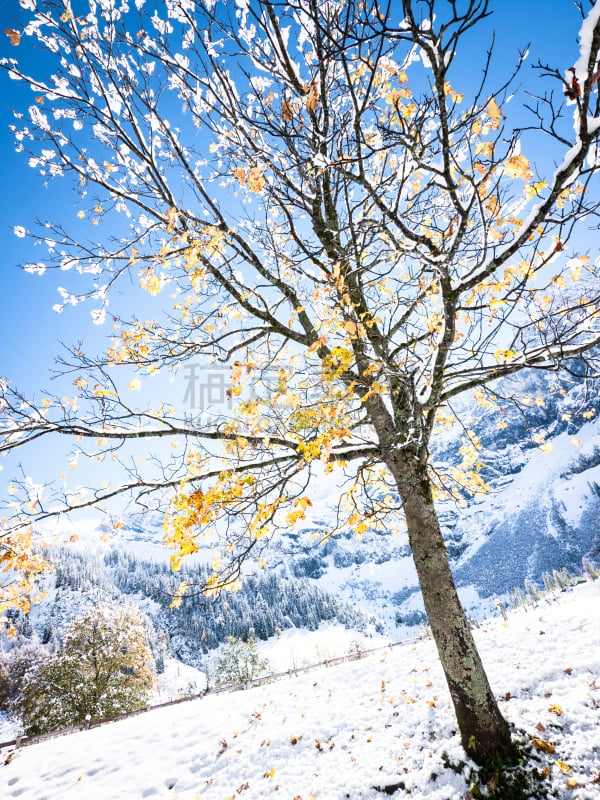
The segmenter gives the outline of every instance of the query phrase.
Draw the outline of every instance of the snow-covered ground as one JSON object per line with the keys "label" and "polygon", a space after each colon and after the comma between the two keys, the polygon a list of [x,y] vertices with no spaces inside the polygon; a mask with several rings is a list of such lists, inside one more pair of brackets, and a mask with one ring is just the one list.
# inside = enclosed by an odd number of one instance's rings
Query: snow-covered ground
{"label": "snow-covered ground", "polygon": [[[448,695],[432,642],[427,640],[390,649],[366,658],[242,692],[210,696],[13,751],[0,752],[0,796],[5,800],[135,800],[145,798],[160,800],[254,800],[270,797],[286,800],[373,800],[384,797],[380,788],[402,784],[394,796],[426,800],[462,800],[467,794],[469,765],[457,773],[445,764],[464,759]],[[504,714],[517,727],[536,739],[534,746],[560,799],[597,800],[600,796],[600,582],[586,584],[534,609],[512,613],[507,623],[496,619],[476,631],[477,641]]]}

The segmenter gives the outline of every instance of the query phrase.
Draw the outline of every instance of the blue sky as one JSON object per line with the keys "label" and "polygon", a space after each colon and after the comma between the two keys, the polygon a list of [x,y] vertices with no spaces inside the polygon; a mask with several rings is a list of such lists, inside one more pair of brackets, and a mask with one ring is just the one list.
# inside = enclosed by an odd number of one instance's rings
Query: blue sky
{"label": "blue sky", "polygon": [[[14,151],[8,127],[12,119],[11,108],[17,107],[24,111],[32,100],[30,90],[0,74],[0,281],[0,372],[28,393],[49,385],[48,376],[53,357],[60,351],[59,342],[74,343],[82,338],[91,343],[94,350],[99,348],[99,337],[111,331],[92,326],[89,303],[57,315],[51,308],[58,301],[57,286],[69,284],[70,274],[48,272],[42,276],[27,274],[18,269],[19,262],[39,259],[28,240],[14,236],[13,226],[31,227],[36,217],[75,221],[77,198],[67,181],[53,181],[47,187],[28,165],[26,157]],[[453,87],[460,92],[460,82],[479,77],[483,56],[489,44],[492,28],[497,32],[494,71],[502,78],[516,61],[517,53],[531,41],[531,54],[521,81],[537,88],[541,82],[532,73],[531,66],[538,57],[565,70],[576,60],[578,53],[576,38],[580,23],[578,11],[570,0],[492,0],[493,15],[486,25],[473,31],[466,42],[469,58],[464,62],[464,74],[456,76]],[[21,29],[23,16],[16,0],[0,0],[0,56],[19,56],[17,48],[12,47],[4,31],[8,28]],[[34,67],[43,68],[44,64],[40,54]]]}

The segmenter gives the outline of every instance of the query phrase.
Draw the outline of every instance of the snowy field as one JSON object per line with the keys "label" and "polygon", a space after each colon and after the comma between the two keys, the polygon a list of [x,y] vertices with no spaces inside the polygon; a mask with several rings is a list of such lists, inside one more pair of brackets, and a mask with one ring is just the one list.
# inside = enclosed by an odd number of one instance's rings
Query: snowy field
{"label": "snowy field", "polygon": [[[0,752],[0,799],[34,800],[254,800],[273,797],[283,800],[381,800],[384,786],[399,786],[393,797],[429,800],[464,800],[468,790],[469,765],[457,773],[445,765],[463,758],[448,695],[432,642],[427,640],[387,650],[366,658],[242,692],[207,697],[13,751]],[[529,737],[560,799],[593,800],[600,798],[600,584],[585,583],[551,603],[542,602],[537,608],[512,613],[507,623],[495,619],[475,633],[503,714]]]}

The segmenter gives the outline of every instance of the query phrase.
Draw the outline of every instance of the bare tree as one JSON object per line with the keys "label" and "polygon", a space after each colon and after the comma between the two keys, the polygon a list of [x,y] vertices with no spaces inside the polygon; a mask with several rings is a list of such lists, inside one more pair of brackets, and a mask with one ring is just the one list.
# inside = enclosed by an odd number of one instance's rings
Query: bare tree
{"label": "bare tree", "polygon": [[[67,2],[20,0],[31,13],[26,28],[11,31],[14,45],[42,47],[47,54],[36,76],[11,58],[3,66],[35,92],[28,118],[13,127],[17,144],[44,175],[72,177],[81,194],[80,214],[98,225],[92,238],[50,220],[36,235],[49,251],[42,263],[91,275],[88,295],[99,302],[94,321],[102,323],[113,288],[130,275],[151,295],[168,294],[170,306],[159,319],[115,319],[119,331],[102,359],[76,346],[62,368],[76,370],[77,406],[55,396],[36,404],[5,383],[3,397],[3,453],[50,435],[72,437],[78,452],[97,458],[107,453],[125,471],[123,481],[70,496],[20,482],[25,496],[6,519],[6,559],[18,550],[23,525],[129,493],[138,504],[166,511],[165,536],[175,563],[216,539],[220,554],[205,590],[236,586],[244,560],[261,559],[272,534],[305,518],[311,476],[335,469],[349,481],[338,502],[339,527],[394,529],[403,515],[428,616],[452,697],[465,750],[478,761],[513,752],[509,728],[499,711],[457,594],[434,503],[435,490],[456,495],[485,488],[477,470],[477,440],[467,429],[463,469],[445,476],[431,463],[430,444],[438,425],[453,416],[452,399],[468,391],[485,401],[496,380],[529,369],[555,370],[589,354],[599,341],[598,268],[586,255],[575,256],[567,246],[577,223],[596,220],[593,184],[598,167],[600,4],[591,5],[581,27],[579,58],[569,71],[537,64],[551,91],[527,98],[532,124],[509,125],[507,101],[522,58],[511,76],[493,86],[492,51],[482,58],[480,84],[466,96],[457,84],[464,35],[490,15],[488,0],[403,2],[402,11],[378,0],[203,2],[183,0],[90,3],[89,13],[76,17]],[[133,405],[120,376],[138,370],[128,389],[143,389],[140,378],[165,367],[229,364],[231,408],[219,420],[165,406]],[[541,175],[531,157],[535,139],[557,155],[557,167]],[[158,450],[142,465],[123,454],[153,441]],[[179,443],[179,456],[165,457],[159,440]],[[264,386],[248,398],[245,386]],[[64,291],[65,304],[81,299]]]}

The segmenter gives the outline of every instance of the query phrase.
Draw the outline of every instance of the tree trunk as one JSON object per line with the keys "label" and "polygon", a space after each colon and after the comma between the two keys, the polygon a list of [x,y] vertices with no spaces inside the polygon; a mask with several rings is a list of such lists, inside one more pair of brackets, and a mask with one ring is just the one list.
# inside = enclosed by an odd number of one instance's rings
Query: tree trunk
{"label": "tree trunk", "polygon": [[417,460],[395,455],[389,460],[388,465],[396,482],[403,505],[408,529],[409,541],[419,580],[426,611],[453,702],[463,746],[468,754],[479,764],[485,763],[495,756],[510,760],[514,753],[508,724],[501,714],[491,689],[468,622],[458,596],[433,500],[432,486],[426,467]]}

